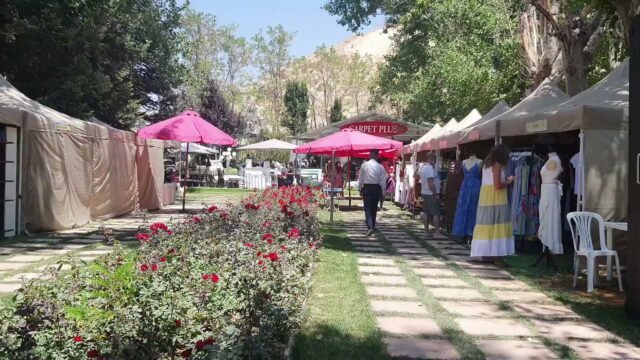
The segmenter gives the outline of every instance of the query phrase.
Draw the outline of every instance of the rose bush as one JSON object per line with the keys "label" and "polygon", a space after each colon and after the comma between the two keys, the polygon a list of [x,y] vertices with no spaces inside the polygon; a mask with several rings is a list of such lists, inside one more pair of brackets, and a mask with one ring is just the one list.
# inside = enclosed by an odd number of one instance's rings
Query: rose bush
{"label": "rose bush", "polygon": [[189,217],[177,224],[152,224],[149,230],[136,235],[141,245],[135,252],[128,252],[116,245],[114,252],[85,267],[76,266],[67,272],[54,272],[51,279],[31,281],[16,296],[15,307],[0,314],[0,358],[21,359],[143,359],[176,358],[205,359],[250,358],[282,358],[290,333],[300,325],[302,304],[309,286],[310,267],[320,240],[316,197],[311,190],[294,187],[254,193],[236,205],[225,208],[210,207],[198,215]]}

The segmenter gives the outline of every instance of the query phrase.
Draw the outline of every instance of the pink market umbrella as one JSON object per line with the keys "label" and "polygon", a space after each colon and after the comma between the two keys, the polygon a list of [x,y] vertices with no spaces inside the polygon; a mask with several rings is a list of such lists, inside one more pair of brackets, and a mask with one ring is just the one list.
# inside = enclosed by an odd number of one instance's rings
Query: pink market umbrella
{"label": "pink market umbrella", "polygon": [[[138,131],[138,135],[142,138],[147,138],[165,140],[171,140],[183,142],[187,142],[187,161],[189,152],[189,142],[228,146],[233,146],[237,145],[236,140],[202,118],[199,113],[192,111],[185,111],[179,115],[146,127]],[[183,211],[185,210],[187,189],[186,180],[188,177],[188,163],[185,178],[185,190],[183,194]]]}
{"label": "pink market umbrella", "polygon": [[[347,128],[340,131],[300,146],[293,151],[298,154],[308,154],[331,155],[334,162],[336,156],[342,157],[349,156],[360,156],[368,151],[375,149],[385,152],[396,152],[403,147],[402,142],[363,133],[350,128]],[[331,207],[330,214],[331,222],[333,222],[334,192],[332,186],[331,191]],[[349,196],[349,202],[351,202],[351,196]],[[330,184],[333,184],[333,178]],[[349,192],[351,188],[349,185]]]}

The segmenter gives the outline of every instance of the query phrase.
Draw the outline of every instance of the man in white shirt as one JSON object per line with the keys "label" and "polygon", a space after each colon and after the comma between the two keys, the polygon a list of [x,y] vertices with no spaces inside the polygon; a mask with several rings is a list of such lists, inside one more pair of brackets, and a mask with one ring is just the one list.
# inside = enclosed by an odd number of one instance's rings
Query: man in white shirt
{"label": "man in white shirt", "polygon": [[[421,185],[421,193],[423,201],[423,223],[428,237],[440,237],[440,218],[441,214],[440,195],[440,181],[437,173],[434,167],[435,161],[435,157],[433,153],[428,153],[426,157],[426,161],[420,168],[416,174],[420,181]],[[430,223],[435,227],[435,233],[432,233],[430,229]]]}
{"label": "man in white shirt", "polygon": [[365,216],[368,230],[367,235],[371,236],[375,230],[377,212],[378,208],[378,204],[386,189],[386,185],[387,173],[382,165],[377,161],[379,154],[378,150],[371,150],[370,155],[370,159],[361,166],[358,179],[358,187],[363,197]]}

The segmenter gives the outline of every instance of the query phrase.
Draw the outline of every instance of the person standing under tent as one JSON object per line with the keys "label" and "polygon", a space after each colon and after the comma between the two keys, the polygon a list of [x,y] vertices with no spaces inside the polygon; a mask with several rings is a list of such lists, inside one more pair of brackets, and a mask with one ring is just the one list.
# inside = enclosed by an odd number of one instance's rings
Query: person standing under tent
{"label": "person standing under tent", "polygon": [[482,173],[482,181],[474,230],[471,245],[471,257],[486,257],[493,258],[494,262],[502,262],[501,258],[515,253],[515,247],[513,233],[513,227],[508,196],[508,188],[514,181],[513,175],[505,179],[505,172],[509,159],[509,149],[504,145],[500,144],[493,147],[484,161]]}
{"label": "person standing under tent", "polygon": [[387,174],[383,166],[378,162],[379,152],[375,149],[370,151],[370,160],[362,164],[360,168],[358,180],[358,187],[363,199],[365,217],[368,229],[367,236],[371,236],[376,231],[376,221],[379,199],[384,196]]}
{"label": "person standing under tent", "polygon": [[[421,194],[423,201],[423,221],[427,237],[441,237],[440,228],[440,218],[442,214],[440,200],[440,182],[439,177],[435,168],[435,155],[432,153],[427,153],[425,162],[416,173],[416,177],[419,178],[421,185]],[[434,227],[434,232],[431,232],[430,227],[431,223]]]}

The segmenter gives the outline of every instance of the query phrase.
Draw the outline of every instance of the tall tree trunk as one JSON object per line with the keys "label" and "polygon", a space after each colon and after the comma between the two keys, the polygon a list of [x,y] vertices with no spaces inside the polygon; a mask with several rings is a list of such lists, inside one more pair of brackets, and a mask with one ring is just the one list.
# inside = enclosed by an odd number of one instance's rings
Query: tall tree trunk
{"label": "tall tree trunk", "polygon": [[623,28],[623,35],[625,47],[629,50],[630,42],[630,33],[632,25],[632,18],[635,16],[640,14],[640,0],[613,0],[613,4],[615,8],[617,15]]}

